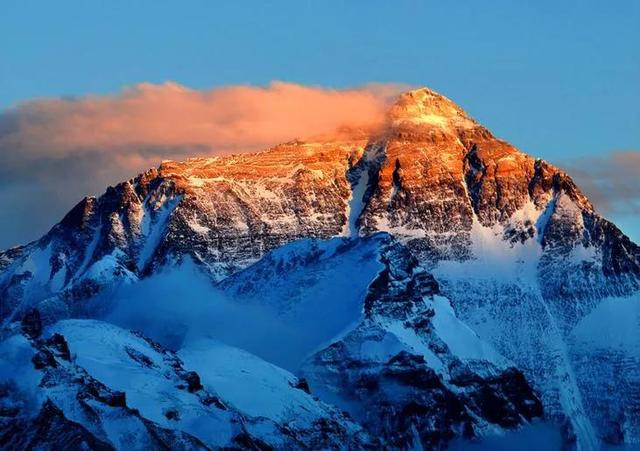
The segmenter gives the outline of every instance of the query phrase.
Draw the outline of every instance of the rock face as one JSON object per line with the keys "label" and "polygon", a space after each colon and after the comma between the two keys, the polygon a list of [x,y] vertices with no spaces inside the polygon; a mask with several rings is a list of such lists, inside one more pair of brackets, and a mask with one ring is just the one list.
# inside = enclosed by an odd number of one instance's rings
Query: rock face
{"label": "rock face", "polygon": [[[420,443],[430,447],[456,436],[481,436],[492,425],[509,428],[540,414],[539,397],[547,419],[565,425],[565,439],[588,449],[604,443],[640,443],[640,396],[634,388],[640,375],[640,357],[632,337],[614,343],[590,340],[589,327],[618,334],[617,319],[639,314],[640,248],[597,212],[567,174],[548,163],[529,157],[491,134],[448,99],[426,88],[404,93],[389,111],[387,127],[370,135],[309,142],[293,141],[260,153],[162,163],[159,167],[109,189],[100,198],[85,198],[40,240],[0,253],[0,318],[6,328],[36,307],[45,326],[63,318],[102,316],[106,307],[101,301],[121,285],[131,284],[190,259],[233,297],[252,293],[250,277],[289,278],[296,267],[302,273],[315,266],[320,254],[278,254],[280,248],[301,239],[326,240],[340,236],[352,244],[385,231],[394,244],[378,254],[364,293],[348,295],[362,304],[364,316],[303,365],[311,390],[342,394],[335,401],[371,430],[399,446]],[[454,352],[429,331],[439,311],[441,318],[455,317],[446,327],[463,326],[500,359]],[[396,323],[440,360],[443,368],[439,373],[429,358],[405,344],[395,354],[365,361],[359,350],[363,344],[384,340]],[[434,407],[444,399],[456,399],[442,412],[441,423],[431,421]],[[613,374],[626,393],[613,395],[605,388]],[[402,386],[390,413],[388,386]],[[288,296],[306,289],[304,284],[285,292]],[[25,327],[33,331],[33,317],[26,316]],[[287,271],[272,271],[278,260]],[[412,384],[425,384],[418,396]],[[407,410],[407,416],[396,416],[397,409]],[[371,416],[357,416],[360,408]]]}
{"label": "rock face", "polygon": [[363,320],[345,336],[311,357],[302,368],[313,390],[347,411],[370,431],[390,447],[435,449],[445,446],[449,440],[459,437],[478,439],[500,428],[511,429],[543,415],[542,404],[521,372],[488,345],[456,318],[447,299],[440,296],[438,284],[404,247],[392,242],[381,250],[381,260],[385,266],[369,286],[365,299]]}

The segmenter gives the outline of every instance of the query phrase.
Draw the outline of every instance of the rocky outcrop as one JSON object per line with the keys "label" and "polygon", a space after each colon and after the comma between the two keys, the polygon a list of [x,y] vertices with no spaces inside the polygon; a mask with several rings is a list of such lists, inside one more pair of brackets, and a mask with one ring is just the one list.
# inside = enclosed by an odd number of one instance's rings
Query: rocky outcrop
{"label": "rocky outcrop", "polygon": [[[512,429],[543,415],[542,404],[522,373],[487,345],[455,318],[446,299],[440,297],[438,283],[419,264],[406,248],[391,241],[380,255],[385,267],[370,285],[364,304],[365,315],[363,321],[352,331],[312,357],[303,369],[313,391],[326,396],[364,425],[372,435],[383,437],[383,442],[395,448],[406,449],[416,448],[435,449],[445,447],[453,438],[477,439],[499,428]],[[486,347],[484,352],[475,354],[469,350]]]}
{"label": "rocky outcrop", "polygon": [[[98,316],[108,308],[109,293],[119,285],[133,283],[190,258],[216,282],[223,284],[282,245],[306,238],[365,237],[383,231],[392,235],[423,271],[412,275],[414,285],[439,287],[439,296],[447,299],[457,318],[519,368],[540,395],[547,415],[560,422],[568,422],[581,443],[592,447],[606,436],[619,435],[621,443],[640,440],[635,426],[612,428],[602,416],[610,406],[618,418],[632,418],[637,401],[624,402],[585,393],[597,373],[575,363],[586,354],[573,348],[571,337],[575,328],[589,319],[607,299],[635,302],[640,286],[640,248],[611,223],[600,216],[567,174],[549,163],[525,155],[478,124],[450,100],[426,88],[404,93],[390,110],[386,127],[367,136],[356,134],[333,140],[293,141],[259,153],[163,163],[158,167],[109,189],[101,197],[84,199],[40,240],[0,253],[0,320],[7,326],[37,306],[44,325],[65,317]],[[417,291],[405,284],[388,285],[397,275],[381,273],[371,287],[381,290],[364,302],[369,316],[375,303],[383,317],[400,317],[419,304]],[[617,366],[632,368],[637,356],[611,354]],[[428,308],[407,320],[418,331]],[[404,301],[379,302],[386,298]],[[26,320],[25,331],[33,330]]]}
{"label": "rocky outcrop", "polygon": [[[68,420],[60,409],[48,399],[42,406],[36,417],[30,421],[19,418],[13,418],[14,413],[17,417],[18,412],[5,412],[0,419],[0,445],[5,449],[11,450],[28,449],[89,449],[102,451],[114,449],[111,445],[98,439],[81,425]],[[7,393],[0,392],[0,396]],[[4,390],[9,389],[5,386]]]}

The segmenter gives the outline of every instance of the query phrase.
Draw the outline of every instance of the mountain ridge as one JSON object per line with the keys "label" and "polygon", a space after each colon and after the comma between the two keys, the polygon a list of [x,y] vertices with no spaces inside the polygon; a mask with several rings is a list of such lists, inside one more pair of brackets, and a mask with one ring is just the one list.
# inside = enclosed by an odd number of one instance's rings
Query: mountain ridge
{"label": "mountain ridge", "polygon": [[[607,397],[590,389],[603,383],[575,360],[592,352],[573,345],[572,332],[601,313],[598,308],[607,298],[632,303],[640,288],[640,248],[600,215],[564,170],[526,155],[505,141],[496,138],[450,100],[424,87],[401,95],[389,111],[386,127],[368,133],[340,133],[337,138],[314,141],[293,140],[258,153],[162,162],[159,167],[108,189],[102,196],[85,198],[40,240],[0,253],[0,318],[6,327],[36,306],[46,325],[67,318],[98,315],[88,301],[192,260],[217,286],[234,293],[244,293],[237,286],[244,271],[256,278],[263,258],[302,239],[359,241],[382,232],[388,234],[402,251],[385,251],[379,257],[386,267],[374,279],[363,281],[380,291],[374,296],[353,297],[366,311],[379,310],[378,319],[367,316],[335,344],[352,359],[352,347],[371,342],[371,337],[399,336],[395,325],[401,318],[419,338],[392,362],[367,363],[391,377],[374,383],[382,388],[409,367],[421,368],[423,358],[432,366],[432,353],[419,358],[421,347],[441,349],[428,330],[444,311],[438,296],[448,301],[457,320],[520,369],[542,401],[546,419],[564,425],[564,439],[585,449],[596,448],[602,439],[624,444],[640,442],[640,427],[632,418],[640,409],[640,397]],[[292,254],[305,269],[313,268],[321,254],[313,248]],[[348,380],[362,377],[316,354],[324,366],[315,372],[337,371]],[[602,371],[621,362],[640,362],[640,357],[628,353],[609,362],[598,354]],[[455,427],[451,436],[423,435],[420,440],[435,446],[462,432]],[[396,439],[401,446],[416,440],[409,425]],[[621,382],[630,386],[639,374],[630,365]],[[265,274],[268,282],[293,276],[285,271]],[[419,290],[428,274],[439,288]],[[382,390],[375,395],[382,404],[388,402]]]}

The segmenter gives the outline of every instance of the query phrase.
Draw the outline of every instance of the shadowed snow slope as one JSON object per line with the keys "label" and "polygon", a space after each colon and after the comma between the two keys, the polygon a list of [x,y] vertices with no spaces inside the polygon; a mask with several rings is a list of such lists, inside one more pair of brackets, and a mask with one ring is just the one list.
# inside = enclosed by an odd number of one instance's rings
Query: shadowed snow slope
{"label": "shadowed snow slope", "polygon": [[[14,368],[24,368],[27,375],[17,388],[8,384],[11,377],[3,372],[2,377],[0,432],[3,445],[19,448],[37,444],[46,437],[39,433],[32,437],[14,436],[16,428],[29,427],[41,431],[50,427],[52,416],[58,415],[59,430],[50,430],[52,434],[68,432],[71,425],[79,430],[73,440],[95,449],[92,439],[104,448],[128,449],[198,449],[228,447],[255,448],[268,446],[278,448],[335,448],[345,446],[360,448],[371,440],[361,428],[333,408],[317,401],[297,386],[299,382],[294,376],[245,352],[218,343],[208,347],[213,358],[198,362],[207,371],[204,379],[175,354],[143,336],[104,322],[93,320],[64,320],[49,328],[42,337],[14,336],[0,344],[0,353],[12,352]],[[217,373],[235,376],[251,368],[258,371],[252,378],[219,380],[209,375]],[[238,402],[238,390],[260,380],[268,382],[251,385],[251,392],[257,401]],[[47,400],[45,407],[38,409],[36,399]],[[295,409],[295,416],[290,415],[279,405]],[[49,449],[51,441],[43,445]],[[230,386],[235,381],[235,392]]]}

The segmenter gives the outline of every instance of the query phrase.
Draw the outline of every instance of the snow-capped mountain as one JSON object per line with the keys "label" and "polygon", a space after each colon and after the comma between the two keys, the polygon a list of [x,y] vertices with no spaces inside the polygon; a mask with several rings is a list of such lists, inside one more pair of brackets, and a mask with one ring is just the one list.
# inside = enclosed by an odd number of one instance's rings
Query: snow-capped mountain
{"label": "snow-capped mountain", "polygon": [[[640,444],[640,345],[640,248],[597,212],[565,172],[545,162],[529,157],[493,135],[445,97],[425,88],[403,94],[389,111],[386,128],[372,132],[340,133],[340,138],[293,141],[259,153],[169,162],[109,189],[99,198],[86,197],[40,240],[0,253],[0,316],[6,361],[30,374],[28,386],[3,390],[0,441],[16,448],[64,436],[92,447],[261,447],[441,447],[459,438],[480,440],[542,420],[560,428],[564,445],[593,450],[605,445]],[[171,340],[152,327],[136,334],[109,323],[128,289],[164,280],[172,270],[186,267],[206,276],[211,304],[233,305],[209,315],[232,321],[237,327],[212,326],[195,337],[176,326]],[[162,302],[165,307],[195,302],[189,290]],[[218,425],[222,432],[209,436],[200,421]],[[199,389],[192,392],[184,378],[197,378]],[[34,433],[16,439],[18,426]],[[138,299],[151,312],[155,299]],[[39,333],[27,326],[36,315]],[[154,391],[139,390],[137,379]],[[113,407],[107,399],[122,397]],[[216,405],[202,403],[213,396]]]}
{"label": "snow-capped mountain", "polygon": [[[4,447],[21,449],[32,448],[58,449],[85,445],[92,449],[204,449],[229,447],[258,449],[265,448],[321,448],[345,446],[359,448],[372,442],[362,428],[334,408],[320,402],[306,392],[304,383],[289,373],[243,351],[218,343],[201,343],[180,352],[202,372],[187,371],[179,356],[140,334],[124,330],[108,323],[94,320],[64,320],[43,331],[36,309],[22,323],[22,335],[14,335],[3,342],[0,352],[5,362],[21,373],[21,377],[4,386],[0,398],[0,442]],[[332,434],[324,434],[323,428],[331,429]]]}

